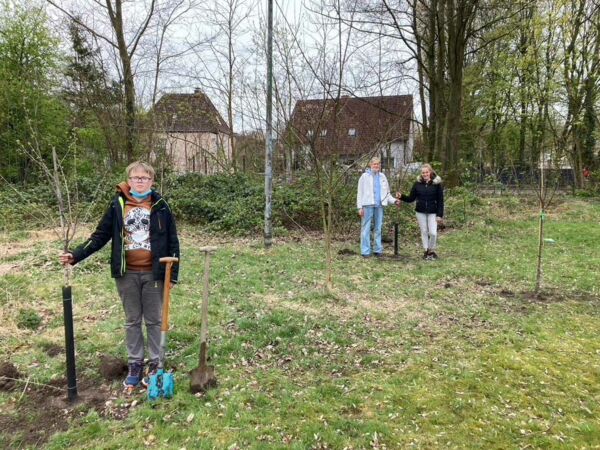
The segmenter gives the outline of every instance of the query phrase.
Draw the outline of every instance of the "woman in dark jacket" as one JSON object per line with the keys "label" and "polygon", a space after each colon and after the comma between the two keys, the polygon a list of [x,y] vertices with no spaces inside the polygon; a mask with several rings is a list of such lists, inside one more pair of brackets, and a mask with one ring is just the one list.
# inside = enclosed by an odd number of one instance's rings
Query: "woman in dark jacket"
{"label": "woman in dark jacket", "polygon": [[444,204],[442,180],[433,170],[429,164],[424,164],[421,169],[421,174],[413,185],[409,195],[397,194],[398,198],[405,202],[410,203],[416,200],[416,216],[421,232],[422,242],[424,250],[423,259],[432,260],[439,258],[435,252],[437,237],[437,222],[443,218],[444,208]]}

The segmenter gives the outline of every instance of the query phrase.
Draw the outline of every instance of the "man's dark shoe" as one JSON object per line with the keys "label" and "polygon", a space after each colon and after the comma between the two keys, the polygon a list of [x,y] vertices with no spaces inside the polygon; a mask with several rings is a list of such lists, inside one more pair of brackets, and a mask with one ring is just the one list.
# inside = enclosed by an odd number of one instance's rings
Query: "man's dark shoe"
{"label": "man's dark shoe", "polygon": [[151,360],[149,361],[148,362],[148,374],[152,374],[156,372],[158,368],[158,360]]}
{"label": "man's dark shoe", "polygon": [[427,249],[425,252],[424,250],[423,259],[425,260],[429,259],[429,252]]}
{"label": "man's dark shoe", "polygon": [[143,386],[147,387],[149,383],[149,380],[150,376],[156,373],[158,369],[158,360],[150,360],[149,362],[148,360],[146,375],[142,380],[141,382]]}
{"label": "man's dark shoe", "polygon": [[429,255],[432,260],[436,260],[438,259],[438,255],[433,251],[431,251]]}
{"label": "man's dark shoe", "polygon": [[365,258],[370,258],[371,257],[370,253],[369,255],[363,255],[365,254],[361,255],[363,259],[364,258],[367,259]]}
{"label": "man's dark shoe", "polygon": [[142,381],[144,366],[143,362],[136,362],[129,364],[129,368],[127,378],[123,381],[124,386],[129,388],[138,386],[141,381]]}
{"label": "man's dark shoe", "polygon": [[383,256],[383,254],[381,253],[374,253],[374,256],[378,258],[382,258]]}

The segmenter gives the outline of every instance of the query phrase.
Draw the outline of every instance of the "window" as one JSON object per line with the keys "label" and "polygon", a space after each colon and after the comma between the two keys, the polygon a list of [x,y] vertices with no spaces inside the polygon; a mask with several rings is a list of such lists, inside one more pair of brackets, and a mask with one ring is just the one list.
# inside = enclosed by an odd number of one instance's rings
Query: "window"
{"label": "window", "polygon": [[320,135],[321,137],[325,137],[327,134],[327,129],[324,129],[320,131]]}
{"label": "window", "polygon": [[312,138],[314,135],[314,130],[308,130],[306,134],[307,139],[308,138]]}
{"label": "window", "polygon": [[349,129],[348,130],[348,136],[355,137],[356,135],[356,130],[355,128],[351,128]]}
{"label": "window", "polygon": [[340,155],[339,160],[340,164],[344,165],[345,166],[352,166],[356,161],[356,156],[354,155]]}
{"label": "window", "polygon": [[381,160],[381,169],[393,169],[395,160],[393,157],[388,158],[384,157],[382,157]]}

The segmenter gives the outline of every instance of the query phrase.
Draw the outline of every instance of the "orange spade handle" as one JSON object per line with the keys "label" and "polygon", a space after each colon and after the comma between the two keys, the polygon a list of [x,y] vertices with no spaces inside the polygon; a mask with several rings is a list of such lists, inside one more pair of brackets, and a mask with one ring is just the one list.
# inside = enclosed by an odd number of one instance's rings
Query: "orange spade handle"
{"label": "orange spade handle", "polygon": [[172,265],[178,262],[180,260],[175,257],[164,257],[159,260],[162,263],[166,264],[165,277],[164,281],[163,294],[162,321],[161,327],[161,331],[166,332],[169,328],[169,319],[170,299],[171,281],[171,277]]}

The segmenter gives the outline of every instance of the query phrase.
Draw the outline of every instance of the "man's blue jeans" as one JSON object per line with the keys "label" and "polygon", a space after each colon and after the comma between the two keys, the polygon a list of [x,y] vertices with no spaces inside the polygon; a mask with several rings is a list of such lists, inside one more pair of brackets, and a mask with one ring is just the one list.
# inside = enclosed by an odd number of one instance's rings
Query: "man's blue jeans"
{"label": "man's blue jeans", "polygon": [[361,223],[361,255],[366,256],[371,255],[371,244],[370,240],[371,228],[371,223],[374,222],[375,238],[374,250],[373,253],[383,253],[382,240],[383,208],[383,207],[364,206],[363,208],[364,212]]}

